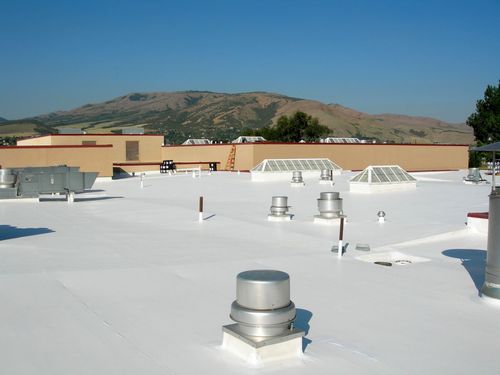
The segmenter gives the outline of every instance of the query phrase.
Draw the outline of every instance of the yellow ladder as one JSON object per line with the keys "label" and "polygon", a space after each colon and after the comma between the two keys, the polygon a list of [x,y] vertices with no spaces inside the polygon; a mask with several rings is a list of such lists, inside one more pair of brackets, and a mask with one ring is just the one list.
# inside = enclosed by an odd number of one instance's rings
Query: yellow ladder
{"label": "yellow ladder", "polygon": [[236,145],[233,144],[230,151],[228,158],[226,163],[225,170],[234,170],[235,159],[236,153]]}

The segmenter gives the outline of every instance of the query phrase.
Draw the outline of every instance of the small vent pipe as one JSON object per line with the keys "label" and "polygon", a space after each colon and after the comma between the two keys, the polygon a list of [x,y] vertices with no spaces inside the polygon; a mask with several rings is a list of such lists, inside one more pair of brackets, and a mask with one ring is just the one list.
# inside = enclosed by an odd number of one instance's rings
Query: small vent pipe
{"label": "small vent pipe", "polygon": [[321,169],[320,180],[321,181],[332,181],[333,177],[333,171],[330,169],[323,169],[322,171]]}
{"label": "small vent pipe", "polygon": [[293,171],[292,178],[292,183],[301,183],[305,182],[303,180],[302,171]]}

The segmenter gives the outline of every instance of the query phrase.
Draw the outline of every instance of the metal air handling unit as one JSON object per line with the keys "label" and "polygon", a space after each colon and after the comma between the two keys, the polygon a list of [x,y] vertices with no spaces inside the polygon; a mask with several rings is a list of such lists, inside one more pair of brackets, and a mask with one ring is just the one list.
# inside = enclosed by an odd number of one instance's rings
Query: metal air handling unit
{"label": "metal air handling unit", "polygon": [[75,194],[91,188],[97,178],[98,172],[80,172],[78,167],[54,166],[52,167],[35,167],[4,169],[0,169],[0,199],[37,198],[42,194],[67,194],[69,199]]}
{"label": "metal air handling unit", "polygon": [[293,327],[293,322],[296,316],[295,304],[290,299],[290,279],[287,273],[275,270],[251,270],[237,274],[236,299],[232,304],[230,318],[237,323],[223,326],[223,348],[243,359],[256,364],[298,356],[302,355],[302,338],[306,332]]}

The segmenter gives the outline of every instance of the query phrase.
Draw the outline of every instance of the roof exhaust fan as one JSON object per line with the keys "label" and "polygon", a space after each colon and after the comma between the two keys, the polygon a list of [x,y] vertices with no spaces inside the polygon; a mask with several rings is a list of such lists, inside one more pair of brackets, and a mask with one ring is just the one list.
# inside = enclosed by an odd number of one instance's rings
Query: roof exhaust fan
{"label": "roof exhaust fan", "polygon": [[292,188],[293,187],[300,187],[305,186],[305,183],[303,179],[302,172],[303,171],[293,171],[291,183]]}
{"label": "roof exhaust fan", "polygon": [[270,213],[268,216],[268,221],[290,221],[292,216],[291,214],[288,214],[289,207],[287,202],[288,198],[287,196],[272,196],[272,204],[270,208]]}
{"label": "roof exhaust fan", "polygon": [[236,293],[236,300],[232,303],[230,318],[237,323],[223,326],[223,348],[244,359],[258,363],[298,356],[302,354],[302,338],[305,332],[292,326],[297,312],[294,304],[290,299],[290,279],[287,273],[275,270],[251,270],[237,274]]}
{"label": "roof exhaust fan", "polygon": [[330,224],[338,222],[341,217],[345,217],[343,214],[342,204],[343,200],[340,196],[339,192],[321,192],[319,200],[317,198],[318,209],[320,214],[314,216],[314,223],[325,223]]}
{"label": "roof exhaust fan", "polygon": [[329,169],[322,169],[321,172],[319,182],[319,184],[322,184],[333,185],[333,170]]}

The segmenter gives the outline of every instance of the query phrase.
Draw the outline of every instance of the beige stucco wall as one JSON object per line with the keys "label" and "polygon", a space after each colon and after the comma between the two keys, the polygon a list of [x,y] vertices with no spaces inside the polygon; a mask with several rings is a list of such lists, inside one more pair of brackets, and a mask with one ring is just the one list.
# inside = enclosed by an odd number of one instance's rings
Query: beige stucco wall
{"label": "beige stucco wall", "polygon": [[131,135],[109,134],[87,134],[83,135],[61,134],[58,135],[52,135],[36,138],[32,138],[18,141],[17,145],[37,145],[41,144],[56,145],[82,145],[82,141],[95,141],[97,145],[113,145],[113,161],[117,163],[132,162],[126,160],[126,141],[139,141],[139,159],[134,162],[161,162],[161,147],[163,143],[163,135]]}
{"label": "beige stucco wall", "polygon": [[[328,158],[340,165],[345,170],[360,170],[369,165],[397,164],[409,171],[464,169],[468,167],[468,145],[406,145],[362,144],[291,144],[257,143],[255,144],[236,144],[235,170],[249,170],[263,160],[273,158]],[[232,147],[232,144],[169,146],[161,147],[163,136],[127,135],[53,135],[45,137],[35,138],[17,142],[21,145],[25,144],[48,143],[55,145],[81,145],[82,141],[96,141],[97,145],[110,144],[114,147],[110,150],[112,163],[134,163],[126,160],[125,153],[125,142],[130,139],[139,141],[140,160],[135,161],[135,163],[159,163],[163,160],[171,159],[175,162],[193,162],[193,166],[199,162],[219,162],[219,170],[224,170]],[[139,171],[158,170],[157,164],[132,166],[123,167],[128,171]],[[61,150],[59,156],[62,163],[69,164],[70,156],[64,160],[65,153],[73,153],[74,149]]]}
{"label": "beige stucco wall", "polygon": [[[397,164],[409,171],[438,170],[465,169],[468,165],[468,145],[393,145],[371,144],[284,144],[260,143],[258,144],[238,144],[236,154],[235,169],[248,170],[252,168],[264,159],[275,158],[329,158],[347,170],[360,170],[369,165]],[[225,144],[223,145],[206,145],[170,146],[162,148],[162,159],[171,159],[176,162],[197,161],[220,161],[220,169],[224,169],[232,145]]]}
{"label": "beige stucco wall", "polygon": [[[218,167],[221,171],[225,168],[232,146],[231,144],[222,144],[218,145],[196,145],[174,146],[167,146],[162,148],[162,160],[173,160],[176,162],[220,162]],[[237,145],[234,169],[237,170],[249,170],[248,166],[253,163],[253,147],[249,144],[244,145]]]}
{"label": "beige stucco wall", "polygon": [[98,172],[100,177],[111,177],[113,170],[113,159],[112,147],[107,146],[97,147],[93,146],[65,147],[38,146],[24,147],[14,147],[0,147],[0,165],[4,168],[13,168],[64,165],[79,167],[81,172]]}
{"label": "beige stucco wall", "polygon": [[368,144],[254,144],[254,166],[265,159],[274,158],[329,158],[344,169],[349,170],[360,170],[370,165],[382,165],[395,164],[400,165],[403,169],[411,171],[464,169],[468,167],[468,145],[412,145]]}

